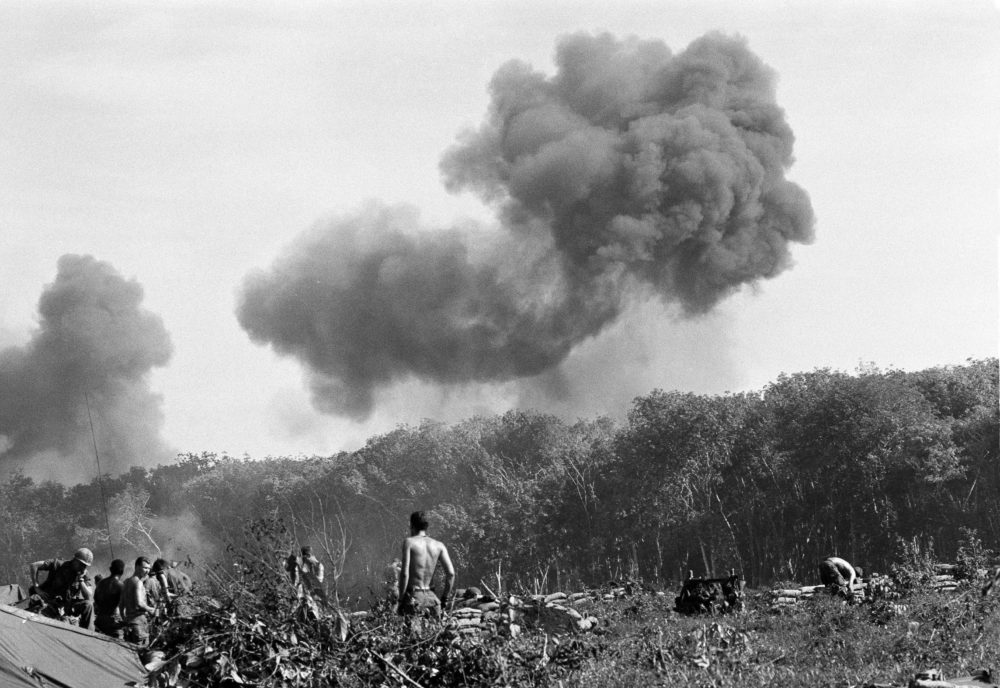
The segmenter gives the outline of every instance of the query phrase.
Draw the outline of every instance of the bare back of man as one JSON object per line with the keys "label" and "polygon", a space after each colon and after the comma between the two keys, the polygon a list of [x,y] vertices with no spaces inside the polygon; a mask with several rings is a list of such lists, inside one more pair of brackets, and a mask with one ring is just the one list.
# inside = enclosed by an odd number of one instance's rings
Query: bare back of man
{"label": "bare back of man", "polygon": [[[411,535],[403,541],[399,582],[399,612],[407,615],[425,613],[435,617],[440,615],[442,601],[447,601],[455,578],[455,571],[446,547],[442,542],[430,537],[426,534],[427,522],[422,512],[415,512],[411,517]],[[445,575],[445,585],[440,601],[431,588],[431,582],[439,561],[443,567]]]}
{"label": "bare back of man", "polygon": [[841,557],[831,556],[820,563],[819,570],[821,582],[833,591],[850,592],[854,587],[858,578],[855,567]]}

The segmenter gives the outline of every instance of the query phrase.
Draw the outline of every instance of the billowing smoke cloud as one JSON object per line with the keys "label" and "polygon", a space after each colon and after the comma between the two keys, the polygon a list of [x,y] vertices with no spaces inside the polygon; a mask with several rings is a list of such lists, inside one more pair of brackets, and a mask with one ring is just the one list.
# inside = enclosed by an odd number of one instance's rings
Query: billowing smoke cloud
{"label": "billowing smoke cloud", "polygon": [[463,135],[440,163],[447,189],[474,191],[495,206],[504,231],[489,239],[456,230],[416,231],[414,213],[380,207],[318,227],[300,237],[269,270],[251,274],[244,283],[237,317],[252,338],[306,363],[316,404],[325,411],[363,417],[371,411],[375,389],[410,376],[442,383],[506,380],[536,375],[557,366],[574,347],[618,318],[630,295],[650,291],[688,314],[703,313],[745,284],[776,275],[789,265],[789,243],[812,240],[813,213],[806,192],[784,177],[792,159],[793,135],[774,99],[774,74],[737,38],[708,34],[674,57],[662,42],[579,34],[562,39],[556,53],[557,73],[550,78],[517,61],[502,66],[491,82],[492,103],[484,125]]}
{"label": "billowing smoke cloud", "polygon": [[171,354],[171,341],[159,317],[141,308],[143,292],[137,281],[124,279],[111,265],[88,256],[64,255],[59,259],[56,280],[45,287],[38,304],[39,326],[26,346],[3,349],[0,354],[0,468],[23,467],[27,472],[67,482],[88,481],[97,475],[90,424],[93,419],[103,472],[118,473],[134,465],[155,465],[171,454],[158,435],[162,424],[161,399],[149,390],[147,378],[152,367],[165,365]]}

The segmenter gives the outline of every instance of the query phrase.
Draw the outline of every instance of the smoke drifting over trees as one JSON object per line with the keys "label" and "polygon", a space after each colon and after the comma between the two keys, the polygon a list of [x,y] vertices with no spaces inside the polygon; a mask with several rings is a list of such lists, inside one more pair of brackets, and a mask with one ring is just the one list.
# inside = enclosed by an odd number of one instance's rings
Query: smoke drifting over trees
{"label": "smoke drifting over trees", "polygon": [[549,78],[517,60],[504,65],[492,78],[490,111],[480,129],[464,133],[442,159],[441,168],[448,190],[472,190],[494,206],[504,231],[488,234],[456,229],[420,231],[414,211],[377,205],[304,233],[269,269],[247,275],[237,315],[250,337],[306,364],[316,405],[325,411],[362,418],[372,410],[375,389],[412,376],[440,383],[508,380],[537,375],[558,366],[577,344],[598,333],[620,315],[631,297],[651,292],[689,315],[705,312],[743,285],[775,276],[789,265],[789,245],[812,240],[813,213],[806,192],[783,176],[792,162],[793,135],[774,96],[774,73],[751,53],[744,40],[711,33],[675,56],[663,42],[578,34],[562,39],[556,53],[557,74]]}
{"label": "smoke drifting over trees", "polygon": [[760,390],[719,396],[657,390],[635,398],[621,424],[606,417],[568,422],[532,410],[479,415],[451,424],[428,421],[369,437],[360,449],[326,457],[235,458],[211,453],[189,454],[150,470],[137,468],[112,479],[69,488],[16,475],[0,482],[0,580],[19,581],[27,563],[88,544],[99,557],[107,553],[101,491],[106,490],[113,548],[124,559],[161,550],[169,559],[193,558],[200,571],[229,571],[234,560],[256,551],[259,571],[278,571],[289,550],[310,543],[325,563],[328,579],[344,599],[366,600],[385,564],[395,556],[408,514],[420,508],[431,514],[433,535],[446,541],[464,585],[490,579],[502,570],[504,588],[567,584],[568,580],[594,587],[627,573],[659,586],[695,571],[720,575],[734,566],[756,585],[768,580],[809,580],[816,575],[816,563],[831,552],[849,552],[851,560],[880,571],[897,560],[898,545],[951,562],[968,532],[977,532],[983,547],[1000,552],[1000,409],[997,358],[910,372],[869,368],[854,374],[828,370],[783,374]]}
{"label": "smoke drifting over trees", "polygon": [[23,466],[28,472],[69,482],[89,479],[96,472],[87,406],[89,400],[104,472],[118,473],[134,465],[154,465],[172,454],[159,437],[162,420],[159,397],[150,391],[146,377],[153,367],[166,365],[173,349],[160,317],[141,308],[143,289],[136,281],[124,279],[111,265],[89,256],[65,255],[59,259],[56,280],[45,287],[38,304],[39,326],[25,346],[0,350],[0,470]]}

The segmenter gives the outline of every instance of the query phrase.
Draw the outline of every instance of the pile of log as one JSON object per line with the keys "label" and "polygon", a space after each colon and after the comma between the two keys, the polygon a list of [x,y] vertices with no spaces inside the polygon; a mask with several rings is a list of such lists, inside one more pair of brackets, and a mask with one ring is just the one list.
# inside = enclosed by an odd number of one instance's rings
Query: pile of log
{"label": "pile of log", "polygon": [[[933,572],[925,585],[932,590],[943,593],[952,593],[959,589],[962,578],[961,568],[955,564],[938,563],[933,565]],[[876,576],[864,584],[871,598],[889,599],[898,598],[899,595],[891,578],[887,576]]]}
{"label": "pile of log", "polygon": [[720,578],[694,577],[693,572],[689,572],[689,578],[684,582],[680,593],[675,599],[675,610],[681,614],[720,613],[738,611],[743,608],[745,581],[731,569],[729,577]]}
{"label": "pile of log", "polygon": [[796,588],[785,588],[770,590],[769,595],[772,608],[776,608],[792,606],[797,604],[801,601],[811,599],[818,594],[824,593],[827,588],[823,585],[813,585]]}
{"label": "pile of log", "polygon": [[932,578],[930,584],[931,588],[936,591],[945,593],[954,592],[958,587],[958,581],[955,577],[959,567],[953,564],[935,564],[934,569],[935,573]]}
{"label": "pile of log", "polygon": [[[962,572],[960,566],[956,564],[938,563],[933,566],[929,581],[925,585],[936,592],[947,593],[955,592],[959,588],[962,578]],[[866,584],[873,598],[888,598],[899,597],[892,579],[887,576],[877,576]]]}
{"label": "pile of log", "polygon": [[[877,599],[886,600],[898,600],[900,595],[892,579],[888,576],[876,574],[869,579],[860,581],[852,591],[852,602],[860,602]],[[825,591],[825,585],[812,585],[798,588],[787,588],[770,590],[769,595],[772,611],[793,606],[804,600],[812,599],[816,595]],[[948,593],[956,591],[959,587],[959,566],[955,564],[935,564],[928,585],[935,592]],[[906,606],[894,605],[904,612]]]}
{"label": "pile of log", "polygon": [[557,592],[546,595],[508,596],[500,600],[489,594],[482,594],[476,587],[457,592],[454,606],[447,619],[448,625],[463,635],[476,634],[488,628],[515,636],[525,628],[539,628],[554,634],[591,631],[599,625],[599,620],[589,609],[595,601],[627,596],[626,588],[622,587],[603,592],[595,591],[571,593]]}
{"label": "pile of log", "polygon": [[830,587],[823,585],[810,585],[797,588],[782,588],[769,591],[770,607],[772,611],[778,611],[792,607],[802,602],[810,600],[819,595],[838,595],[846,601],[853,604],[858,604],[877,597],[892,597],[881,592],[886,585],[891,586],[891,580],[883,576],[876,576],[867,581],[861,580],[856,581],[849,591]]}

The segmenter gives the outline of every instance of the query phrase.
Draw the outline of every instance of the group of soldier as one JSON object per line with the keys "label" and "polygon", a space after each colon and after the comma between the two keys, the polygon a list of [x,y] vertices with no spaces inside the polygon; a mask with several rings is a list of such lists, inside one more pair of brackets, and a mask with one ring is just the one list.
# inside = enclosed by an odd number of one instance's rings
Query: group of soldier
{"label": "group of soldier", "polygon": [[[427,535],[428,521],[423,511],[411,513],[410,522],[410,536],[403,541],[401,558],[393,562],[392,570],[398,572],[398,584],[393,596],[397,601],[397,612],[405,616],[421,615],[437,617],[441,615],[442,606],[446,605],[454,584],[455,570],[445,545]],[[863,570],[840,557],[830,555],[818,565],[821,582],[831,594],[853,600],[853,592],[861,582]],[[438,563],[442,565],[444,572],[444,586],[440,599],[431,588],[431,582]]]}
{"label": "group of soldier", "polygon": [[[191,590],[191,578],[163,559],[152,561],[143,555],[135,559],[133,575],[123,580],[125,565],[119,558],[112,562],[109,576],[99,579],[95,587],[87,573],[93,562],[93,554],[88,548],[80,548],[70,560],[51,559],[30,564],[31,596],[36,611],[57,618],[68,615],[79,617],[79,626],[139,644],[146,644],[149,639],[149,622],[157,613],[172,613],[177,598]],[[393,571],[398,573],[394,595],[398,613],[405,616],[439,616],[451,593],[455,578],[455,570],[445,544],[427,535],[428,520],[424,512],[418,511],[410,515],[410,535],[404,539],[400,559],[394,562]],[[285,569],[305,613],[319,616],[319,603],[328,604],[324,584],[324,566],[313,554],[309,546],[304,546],[299,553],[292,552],[285,561]],[[819,565],[820,580],[833,592],[849,593],[860,579],[862,571],[840,557],[829,557]],[[438,564],[444,569],[444,587],[440,597],[432,590],[431,583]],[[39,584],[37,574],[47,570],[48,577]]]}
{"label": "group of soldier", "polygon": [[[192,584],[190,577],[165,559],[140,556],[135,561],[132,575],[125,579],[125,562],[118,558],[111,562],[109,576],[92,578],[87,574],[94,558],[90,549],[84,547],[77,550],[70,560],[52,559],[30,563],[29,609],[51,618],[78,617],[78,626],[141,645],[149,643],[149,623],[156,615],[173,613],[178,598],[190,592]],[[49,575],[40,583],[38,574],[44,570]]]}
{"label": "group of soldier", "polygon": [[[92,578],[88,573],[94,561],[93,551],[83,546],[69,560],[53,559],[33,562],[29,566],[30,581],[28,609],[47,617],[59,619],[76,618],[80,627],[141,645],[149,643],[149,624],[156,615],[169,615],[175,611],[177,598],[191,592],[191,578],[164,559],[141,556],[135,560],[132,574],[125,578],[125,561],[117,559],[111,562],[109,576]],[[447,600],[454,582],[455,571],[445,545],[427,535],[428,521],[423,511],[411,514],[409,536],[404,541],[398,568],[397,611],[405,615],[441,615],[442,600]],[[306,613],[319,616],[319,605],[329,603],[324,586],[324,567],[307,545],[298,552],[292,552],[285,561],[285,570]],[[431,590],[431,582],[438,563],[443,565],[445,585],[441,599]],[[48,573],[44,580],[39,581],[40,572]]]}

